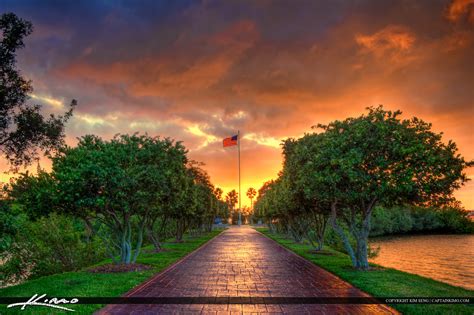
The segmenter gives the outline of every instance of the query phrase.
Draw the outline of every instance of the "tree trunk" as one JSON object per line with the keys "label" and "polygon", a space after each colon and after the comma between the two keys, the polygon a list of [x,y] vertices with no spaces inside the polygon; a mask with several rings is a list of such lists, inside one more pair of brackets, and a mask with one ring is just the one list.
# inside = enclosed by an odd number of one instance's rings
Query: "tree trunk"
{"label": "tree trunk", "polygon": [[318,246],[317,250],[322,250],[324,245],[325,232],[326,228],[326,224],[325,223],[321,230],[318,230],[317,234],[318,240]]}
{"label": "tree trunk", "polygon": [[154,233],[152,228],[148,227],[147,228],[147,235],[149,240],[152,244],[154,248],[155,251],[158,252],[162,250],[162,248],[158,235],[157,235]]}
{"label": "tree trunk", "polygon": [[357,268],[357,261],[356,256],[352,247],[346,234],[340,226],[338,226],[336,219],[337,219],[336,204],[333,202],[331,205],[331,224],[333,228],[336,232],[341,238],[343,242],[345,248],[351,259],[352,265]]}
{"label": "tree trunk", "polygon": [[269,229],[271,233],[275,233],[276,229],[275,225],[274,225],[270,220],[268,224],[269,228]]}
{"label": "tree trunk", "polygon": [[360,224],[357,224],[355,215],[352,216],[350,223],[350,232],[354,237],[356,241],[355,256],[355,264],[353,259],[353,264],[357,269],[362,270],[369,270],[368,253],[368,238],[370,230],[371,213],[374,206],[377,200],[376,198],[373,198],[366,207],[364,202],[363,205],[363,210]]}
{"label": "tree trunk", "polygon": [[128,221],[124,224],[123,231],[121,237],[121,256],[120,263],[125,264],[130,264],[131,260],[131,254],[132,256],[131,250],[132,246],[131,245],[131,225],[130,221]]}
{"label": "tree trunk", "polygon": [[214,222],[214,218],[211,218],[207,223],[205,229],[206,232],[210,233],[212,231]]}
{"label": "tree trunk", "polygon": [[288,226],[288,228],[292,237],[296,243],[300,243],[303,241],[304,233],[304,229],[302,229],[301,224],[295,220],[291,220],[290,222],[291,222]]}
{"label": "tree trunk", "polygon": [[145,222],[141,222],[138,227],[138,231],[136,247],[135,252],[131,261],[133,263],[135,263],[140,252],[143,240],[143,233]]}
{"label": "tree trunk", "polygon": [[356,239],[357,246],[356,255],[357,261],[356,268],[360,269],[361,270],[368,270],[369,268],[368,258],[367,251],[367,238],[363,236],[360,236],[362,237]]}
{"label": "tree trunk", "polygon": [[176,223],[176,242],[182,242],[183,234],[184,234],[185,224],[184,220],[180,219],[178,219]]}
{"label": "tree trunk", "polygon": [[356,254],[358,261],[358,268],[362,270],[369,270],[368,255],[368,238],[370,231],[370,226],[371,214],[372,210],[375,200],[370,203],[368,208],[366,209],[362,224],[360,229],[356,235],[355,234],[357,245],[357,250]]}
{"label": "tree trunk", "polygon": [[315,232],[318,245],[316,249],[317,250],[321,250],[323,249],[325,233],[327,225],[327,217],[323,214],[314,214],[315,226]]}
{"label": "tree trunk", "polygon": [[310,231],[306,231],[305,235],[306,239],[310,242],[311,246],[317,251],[321,249],[319,249],[319,244],[315,244],[314,239],[310,234]]}
{"label": "tree trunk", "polygon": [[90,218],[83,218],[83,220],[85,224],[86,236],[86,240],[88,244],[91,240],[94,234],[94,230],[92,224],[89,219]]}

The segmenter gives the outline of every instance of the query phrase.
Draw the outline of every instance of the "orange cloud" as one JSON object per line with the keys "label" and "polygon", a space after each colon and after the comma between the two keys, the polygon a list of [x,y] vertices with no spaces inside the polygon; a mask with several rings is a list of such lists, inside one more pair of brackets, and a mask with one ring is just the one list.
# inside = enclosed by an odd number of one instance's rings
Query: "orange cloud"
{"label": "orange cloud", "polygon": [[[444,140],[455,140],[466,159],[474,159],[474,133],[472,121],[474,114],[474,30],[468,22],[472,13],[472,1],[452,1],[449,6],[438,1],[428,1],[410,5],[404,2],[363,1],[356,6],[348,2],[302,1],[290,8],[282,2],[211,1],[193,3],[159,19],[143,6],[135,6],[133,10],[114,10],[96,20],[81,20],[75,27],[71,21],[62,28],[47,20],[41,28],[47,30],[58,29],[59,34],[43,32],[29,54],[23,57],[21,67],[34,82],[35,94],[57,100],[80,99],[76,114],[67,127],[68,142],[73,144],[74,137],[90,132],[107,138],[116,133],[144,132],[183,140],[192,158],[205,162],[214,183],[228,190],[237,188],[236,151],[222,149],[221,140],[239,129],[242,133],[242,186],[258,188],[265,180],[276,176],[281,167],[280,140],[289,137],[297,137],[310,130],[312,125],[361,114],[366,106],[383,104],[390,109],[401,109],[406,117],[416,116],[432,123],[436,132],[444,132]],[[457,194],[466,207],[473,209],[474,186],[470,183]],[[474,169],[469,169],[469,176],[474,176]]]}
{"label": "orange cloud", "polygon": [[[165,54],[138,60],[120,61],[102,65],[95,65],[81,61],[63,70],[68,77],[83,77],[98,83],[121,83],[129,85],[129,89],[136,97],[151,96],[161,96],[170,97],[199,92],[210,87],[218,82],[229,70],[232,66],[242,55],[248,49],[255,43],[259,35],[254,23],[246,19],[233,24],[209,38],[201,38],[192,43],[182,43],[178,40]],[[187,53],[196,46],[205,47],[203,54],[198,53],[194,56]]]}
{"label": "orange cloud", "polygon": [[364,53],[369,53],[374,55],[378,59],[385,61],[388,59],[398,64],[402,63],[406,64],[408,62],[413,60],[413,56],[410,54],[415,43],[416,39],[415,35],[412,33],[405,27],[397,25],[390,25],[373,34],[369,35],[363,35],[359,34],[355,36],[355,40],[361,47],[361,51]]}
{"label": "orange cloud", "polygon": [[357,35],[355,39],[358,44],[377,54],[383,53],[388,50],[406,51],[410,49],[415,41],[415,37],[404,27],[391,25],[371,35]]}
{"label": "orange cloud", "polygon": [[446,13],[446,17],[452,22],[459,22],[463,17],[467,17],[468,22],[474,25],[474,0],[453,0],[447,9]]}

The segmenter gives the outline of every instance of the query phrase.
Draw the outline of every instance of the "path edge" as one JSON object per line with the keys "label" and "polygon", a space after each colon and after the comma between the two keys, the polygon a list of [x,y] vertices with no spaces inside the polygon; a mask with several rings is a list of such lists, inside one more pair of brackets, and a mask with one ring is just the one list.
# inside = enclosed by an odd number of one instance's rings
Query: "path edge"
{"label": "path edge", "polygon": [[[201,249],[207,246],[228,229],[229,228],[225,228],[225,229],[211,239],[202,244],[192,251],[179,259],[147,280],[139,284],[135,287],[124,293],[119,297],[129,297],[133,294],[137,293],[145,288],[150,285],[150,283],[159,277],[173,269],[187,258],[193,255]],[[105,314],[109,314],[108,310],[113,304],[108,304],[94,311],[93,315]]]}
{"label": "path edge", "polygon": [[140,291],[148,286],[152,281],[173,269],[178,265],[188,258],[207,246],[228,229],[229,228],[225,228],[225,229],[211,239],[202,244],[195,249],[179,259],[147,280],[141,283],[135,287],[123,294],[122,297],[128,297]]}
{"label": "path edge", "polygon": [[[347,283],[356,288],[362,292],[370,297],[374,297],[374,296],[366,292],[355,285],[343,279],[337,275],[326,269],[320,266],[300,255],[296,253],[290,249],[284,246],[278,242],[261,232],[256,229],[257,228],[252,227],[254,230],[266,238],[272,241],[278,245],[280,247],[306,262],[308,262],[317,267],[320,268],[325,271],[336,277],[342,281]],[[394,308],[384,303],[383,303],[379,305],[382,305],[393,314],[403,314]]]}

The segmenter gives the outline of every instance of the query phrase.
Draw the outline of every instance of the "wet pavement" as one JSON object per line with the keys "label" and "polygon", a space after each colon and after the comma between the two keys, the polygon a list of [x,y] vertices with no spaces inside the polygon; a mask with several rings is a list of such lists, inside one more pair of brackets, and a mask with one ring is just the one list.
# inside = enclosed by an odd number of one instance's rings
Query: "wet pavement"
{"label": "wet pavement", "polygon": [[[260,297],[368,297],[368,295],[332,274],[289,251],[248,226],[238,227],[234,226],[225,231],[196,251],[126,294],[130,297],[241,297],[246,299]],[[271,314],[396,314],[394,310],[385,305],[375,304],[147,304],[107,305],[96,314]]]}

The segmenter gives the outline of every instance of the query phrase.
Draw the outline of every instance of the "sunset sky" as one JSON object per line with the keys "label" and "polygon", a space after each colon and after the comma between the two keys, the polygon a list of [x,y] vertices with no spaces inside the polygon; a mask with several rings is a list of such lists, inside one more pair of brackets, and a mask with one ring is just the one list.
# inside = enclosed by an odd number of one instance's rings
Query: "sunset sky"
{"label": "sunset sky", "polygon": [[[275,178],[281,167],[280,141],[288,137],[300,137],[313,125],[362,114],[366,106],[382,104],[389,109],[401,109],[406,117],[417,116],[432,123],[435,131],[443,131],[445,140],[454,139],[465,159],[474,159],[474,0],[444,1],[336,1],[265,1],[38,1],[0,0],[0,12],[13,12],[34,24],[34,32],[26,41],[26,47],[18,54],[19,66],[25,76],[34,82],[33,102],[43,104],[45,111],[61,113],[73,97],[80,103],[67,127],[68,144],[74,145],[78,136],[93,133],[109,138],[118,133],[147,132],[151,135],[167,136],[183,141],[193,159],[204,162],[214,184],[227,191],[238,187],[236,147],[222,149],[222,139],[242,131],[242,187],[244,193],[250,185],[258,189],[264,181]],[[474,184],[471,180],[457,195],[467,209],[474,209]],[[470,178],[474,179],[474,168],[467,171]],[[250,204],[244,195],[243,204]]]}

